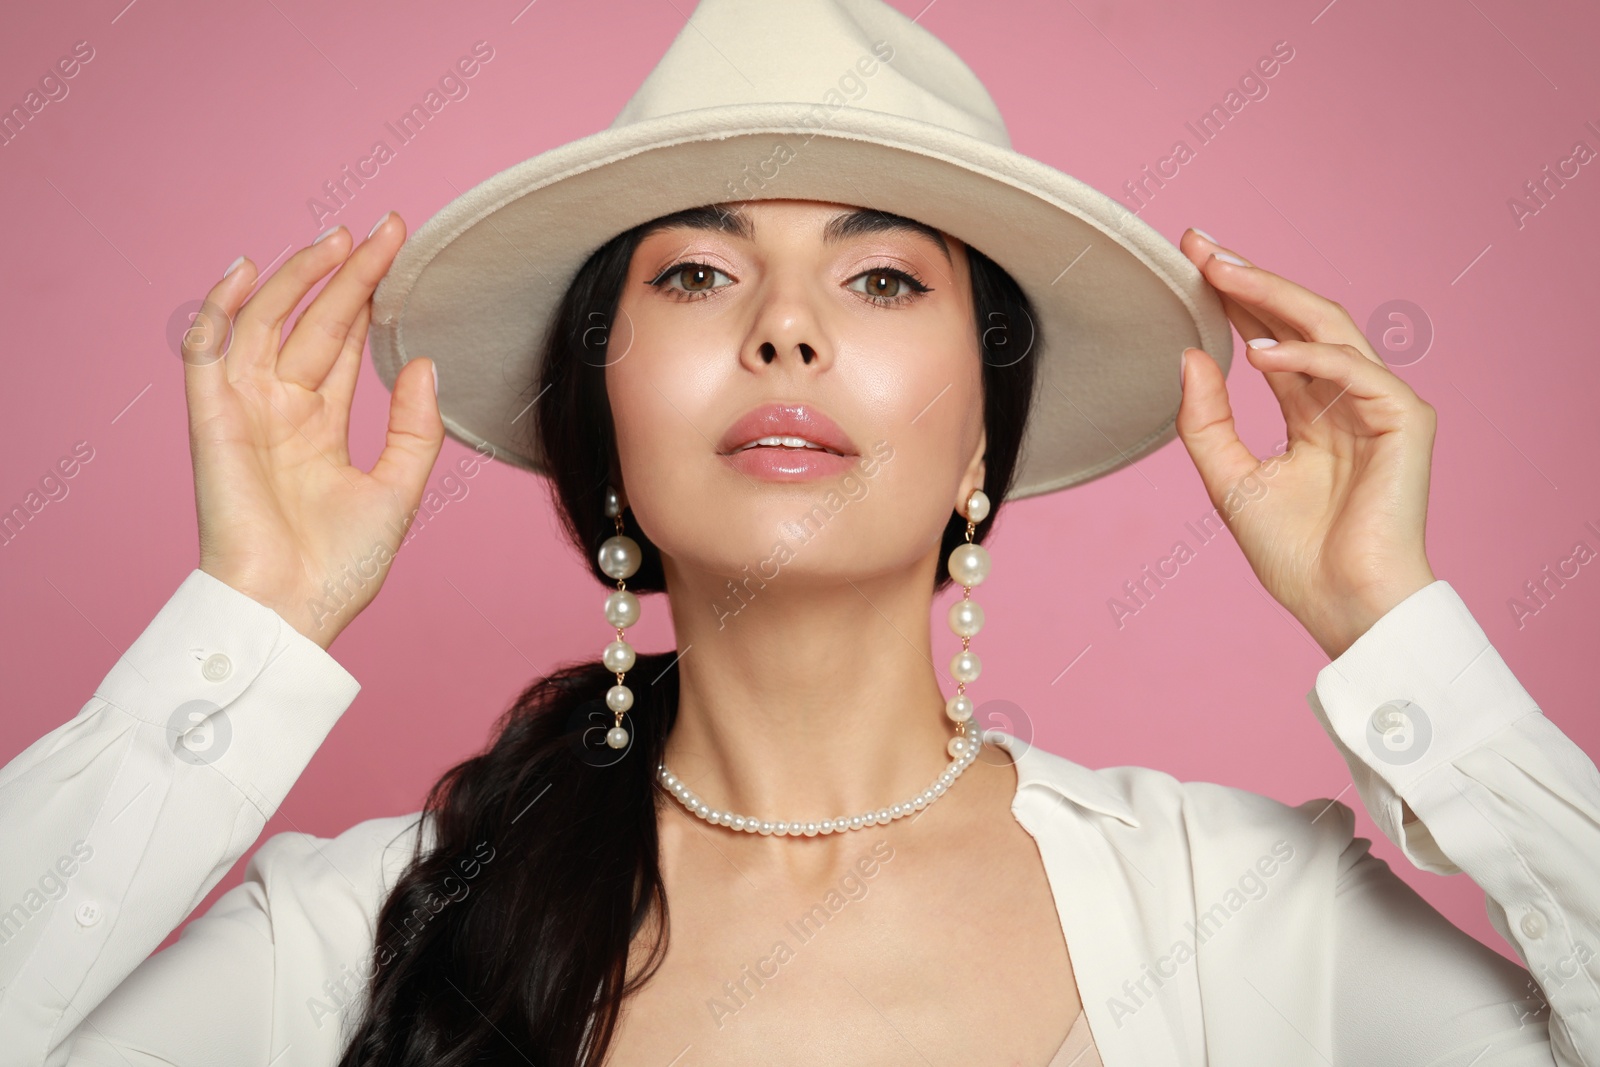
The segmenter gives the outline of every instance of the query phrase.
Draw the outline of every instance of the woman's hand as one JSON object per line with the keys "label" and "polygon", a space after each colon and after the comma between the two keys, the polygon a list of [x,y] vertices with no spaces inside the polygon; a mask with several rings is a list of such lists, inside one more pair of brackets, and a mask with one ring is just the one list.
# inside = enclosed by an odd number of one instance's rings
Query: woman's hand
{"label": "woman's hand", "polygon": [[[1264,587],[1307,628],[1331,659],[1337,657],[1387,611],[1434,580],[1423,545],[1435,411],[1385,365],[1342,306],[1270,272],[1225,261],[1218,254],[1238,255],[1188,230],[1179,245],[1221,296],[1229,319],[1247,343],[1246,358],[1264,374],[1284,413],[1287,445],[1283,455],[1259,462],[1237,435],[1222,371],[1201,349],[1184,350],[1185,384],[1176,427],[1210,496]],[[1278,341],[1274,346],[1251,348],[1247,342],[1261,337]]]}
{"label": "woman's hand", "polygon": [[[345,227],[294,254],[247,300],[257,275],[248,260],[213,288],[182,346],[198,517],[201,569],[271,608],[324,650],[376,593],[416,509],[443,439],[430,359],[411,360],[398,375],[390,405],[386,446],[369,473],[350,465],[347,444],[349,415],[371,316],[370,297],[405,238],[404,220],[393,213],[351,254],[351,236]],[[335,266],[340,269],[315,297],[282,342],[284,322],[312,287]]]}

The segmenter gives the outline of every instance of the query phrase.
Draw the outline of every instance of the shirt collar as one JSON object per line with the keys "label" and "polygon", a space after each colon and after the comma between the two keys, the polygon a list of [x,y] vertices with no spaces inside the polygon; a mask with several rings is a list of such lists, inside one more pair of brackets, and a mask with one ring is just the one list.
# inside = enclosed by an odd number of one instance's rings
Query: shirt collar
{"label": "shirt collar", "polygon": [[1137,829],[1141,825],[1126,800],[1097,772],[998,729],[989,729],[984,732],[985,739],[1002,747],[1012,756],[1018,777],[1018,793],[1032,785],[1042,786],[1083,808],[1112,816]]}

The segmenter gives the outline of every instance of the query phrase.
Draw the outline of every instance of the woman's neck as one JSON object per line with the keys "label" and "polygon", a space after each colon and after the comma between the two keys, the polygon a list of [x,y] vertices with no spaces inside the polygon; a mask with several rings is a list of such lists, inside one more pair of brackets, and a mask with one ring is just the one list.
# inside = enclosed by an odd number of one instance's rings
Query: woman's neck
{"label": "woman's neck", "polygon": [[737,613],[726,612],[726,581],[678,576],[672,592],[672,612],[679,650],[679,713],[665,751],[667,766],[707,803],[740,814],[775,820],[820,820],[900,803],[927,787],[949,763],[945,745],[954,735],[930,645],[931,573],[828,582],[814,576],[781,574],[739,601]]}

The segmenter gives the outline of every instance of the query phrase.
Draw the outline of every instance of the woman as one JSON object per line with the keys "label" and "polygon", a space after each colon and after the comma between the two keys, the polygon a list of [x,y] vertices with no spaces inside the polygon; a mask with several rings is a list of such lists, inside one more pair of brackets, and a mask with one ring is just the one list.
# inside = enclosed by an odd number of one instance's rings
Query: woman
{"label": "woman", "polygon": [[[1201,347],[1184,347],[1176,431],[1256,574],[1332,658],[1311,700],[1379,825],[1427,870],[1469,872],[1533,975],[1454,929],[1367,853],[1343,804],[1298,807],[1137,767],[1093,772],[1000,733],[976,737],[967,685],[982,685],[976,660],[951,663],[956,692],[941,690],[927,625],[932,595],[953,580],[967,587],[949,622],[976,654],[984,621],[971,596],[990,563],[977,544],[1019,485],[1044,351],[1063,351],[1045,306],[982,249],[918,218],[842,200],[772,196],[708,201],[657,214],[589,249],[552,299],[519,461],[545,471],[567,530],[606,585],[607,655],[536,680],[507,715],[491,747],[441,779],[422,814],[370,820],[329,841],[283,833],[257,849],[245,878],[165,952],[143,959],[243,853],[358,687],[326,650],[376,594],[447,433],[476,440],[467,357],[393,362],[388,444],[370,472],[349,465],[345,425],[369,324],[383,318],[382,278],[418,281],[392,212],[355,248],[341,226],[293,256],[258,289],[247,260],[207,294],[233,330],[224,359],[190,343],[185,365],[202,545],[200,565],[80,713],[0,771],[0,811],[18,870],[59,871],[60,899],[8,928],[4,1029],[17,1062],[548,1063],[1592,1063],[1600,1038],[1593,972],[1568,964],[1595,944],[1600,775],[1517,684],[1422,549],[1434,411],[1383,365],[1343,309],[1190,230],[1181,242],[1283,405],[1289,453],[1260,464],[1233,433],[1223,368]],[[634,591],[667,591],[678,649],[637,655],[624,639],[640,610]],[[870,4],[838,7],[891,22],[901,55],[933,45]],[[281,327],[312,285],[338,268],[281,345]],[[716,41],[716,17],[751,14],[707,0],[695,20]],[[1238,494],[1250,478],[1271,478],[1267,495]],[[399,349],[390,320],[379,367]]]}

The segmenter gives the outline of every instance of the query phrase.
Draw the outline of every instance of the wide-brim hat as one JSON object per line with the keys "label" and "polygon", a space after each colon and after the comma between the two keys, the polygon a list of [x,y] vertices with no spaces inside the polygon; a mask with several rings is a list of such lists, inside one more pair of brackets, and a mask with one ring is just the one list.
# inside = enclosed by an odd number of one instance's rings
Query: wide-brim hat
{"label": "wide-brim hat", "polygon": [[1004,119],[975,73],[937,37],[880,0],[704,0],[610,127],[512,166],[454,199],[408,238],[374,294],[371,345],[378,376],[390,390],[406,360],[424,355],[437,363],[441,415],[448,433],[471,447],[491,446],[498,459],[544,473],[531,428],[544,332],[566,288],[589,255],[614,236],[655,217],[702,204],[775,198],[838,202],[904,215],[947,232],[984,253],[1013,276],[1031,302],[1039,322],[1023,358],[1037,359],[1035,399],[1009,500],[1067,488],[1130,464],[1173,439],[1180,396],[1179,358],[1186,345],[1203,349],[1228,373],[1232,351],[1231,330],[1218,296],[1179,249],[1117,201],[1059,170],[1012,150]]}

